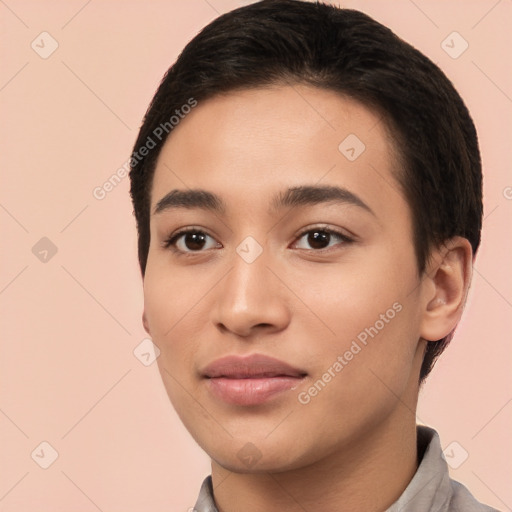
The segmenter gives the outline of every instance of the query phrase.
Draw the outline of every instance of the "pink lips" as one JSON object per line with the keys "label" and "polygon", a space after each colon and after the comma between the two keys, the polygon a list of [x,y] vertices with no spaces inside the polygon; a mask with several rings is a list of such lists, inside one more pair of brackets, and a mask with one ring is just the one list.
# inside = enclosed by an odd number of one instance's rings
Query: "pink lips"
{"label": "pink lips", "polygon": [[246,357],[234,356],[228,356],[221,358],[206,366],[201,373],[207,380],[208,389],[218,398],[233,405],[256,405],[261,404],[280,393],[297,387],[307,373],[291,366],[284,362],[271,357],[259,354],[254,354]]}

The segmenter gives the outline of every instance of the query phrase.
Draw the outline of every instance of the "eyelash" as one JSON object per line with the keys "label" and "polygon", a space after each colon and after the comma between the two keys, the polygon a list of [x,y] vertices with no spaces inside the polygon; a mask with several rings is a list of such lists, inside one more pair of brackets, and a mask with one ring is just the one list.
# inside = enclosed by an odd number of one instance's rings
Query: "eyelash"
{"label": "eyelash", "polygon": [[[211,238],[214,238],[202,229],[192,228],[186,228],[171,235],[162,242],[163,248],[168,249],[181,256],[192,256],[206,251],[198,250],[200,251],[183,251],[177,248],[175,244],[182,236],[190,233],[195,234],[200,233],[205,234]],[[356,240],[334,229],[323,226],[317,226],[306,229],[297,235],[294,243],[300,240],[305,235],[311,232],[318,231],[332,235],[336,237],[343,242],[343,245],[352,243]],[[331,246],[330,248],[316,249],[305,249],[316,253],[323,253],[328,252],[333,249]]]}

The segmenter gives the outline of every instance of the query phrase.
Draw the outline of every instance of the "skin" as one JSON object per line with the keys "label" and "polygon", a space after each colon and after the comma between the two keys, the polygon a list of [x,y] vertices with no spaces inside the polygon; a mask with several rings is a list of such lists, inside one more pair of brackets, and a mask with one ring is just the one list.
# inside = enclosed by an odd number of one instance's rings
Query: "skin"
{"label": "skin", "polygon": [[[251,511],[315,511],[339,508],[354,511],[384,511],[401,495],[417,469],[416,422],[419,371],[426,343],[446,336],[459,322],[471,278],[471,247],[466,239],[456,237],[433,250],[426,272],[419,276],[412,241],[412,216],[394,174],[398,165],[392,138],[377,115],[360,104],[331,91],[300,85],[238,91],[203,101],[174,129],[165,144],[157,162],[151,194],[151,210],[170,190],[204,189],[219,195],[227,207],[221,215],[197,208],[175,208],[150,216],[151,240],[144,282],[143,325],[161,351],[158,366],[170,400],[190,434],[211,458],[215,500],[220,512]],[[214,360],[229,354],[246,355],[255,353],[270,355],[308,373],[297,389],[284,392],[260,406],[232,406],[211,395],[199,371]],[[302,185],[332,185],[348,189],[370,207],[373,213],[353,204],[322,203],[268,212],[269,202],[278,191]],[[299,402],[298,394],[308,390],[349,348],[359,333],[371,326],[397,302],[402,308],[307,405]],[[203,249],[182,237],[177,247],[190,253],[189,257],[162,246],[168,236],[186,227],[196,227],[209,236]],[[349,244],[333,236],[319,250],[303,232],[324,225],[354,238]],[[349,161],[337,147],[350,134],[355,134],[367,147],[355,161]],[[248,264],[235,249],[249,235],[262,247],[261,255]],[[243,447],[258,460],[251,466],[238,455]]]}

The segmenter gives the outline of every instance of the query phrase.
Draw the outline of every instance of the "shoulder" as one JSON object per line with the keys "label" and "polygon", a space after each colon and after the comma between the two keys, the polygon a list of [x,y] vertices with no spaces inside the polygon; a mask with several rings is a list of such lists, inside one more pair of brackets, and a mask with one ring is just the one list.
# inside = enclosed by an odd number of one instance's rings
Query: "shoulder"
{"label": "shoulder", "polygon": [[463,484],[452,479],[450,479],[452,493],[448,511],[461,512],[499,512],[498,510],[479,502]]}
{"label": "shoulder", "polygon": [[417,425],[417,445],[419,464],[416,472],[401,496],[386,512],[500,512],[479,502],[464,485],[451,478],[448,465],[442,449],[439,435],[435,429],[424,425]]}

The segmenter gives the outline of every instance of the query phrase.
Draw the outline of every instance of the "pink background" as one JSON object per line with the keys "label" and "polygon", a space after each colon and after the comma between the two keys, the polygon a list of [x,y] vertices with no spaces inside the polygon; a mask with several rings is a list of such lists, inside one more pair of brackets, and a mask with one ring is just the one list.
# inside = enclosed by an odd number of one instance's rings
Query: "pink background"
{"label": "pink background", "polygon": [[[233,0],[113,1],[6,1],[0,3],[1,70],[0,74],[2,185],[0,192],[0,218],[4,240],[0,273],[1,340],[0,379],[0,430],[1,434],[0,511],[185,511],[194,505],[201,482],[210,471],[209,460],[185,430],[168,401],[155,364],[145,367],[132,352],[146,336],[141,324],[142,288],[136,257],[136,235],[127,177],[101,201],[94,198],[92,189],[103,184],[128,158],[144,113],[161,78],[186,43],[218,14],[247,3]],[[478,128],[484,165],[485,215],[483,238],[466,312],[454,340],[435,368],[419,399],[418,421],[436,427],[444,449],[456,440],[457,458],[465,450],[470,455],[451,475],[466,485],[478,499],[503,511],[512,509],[511,473],[512,389],[510,378],[512,285],[510,215],[512,207],[511,161],[512,79],[510,68],[512,1],[351,0],[342,5],[366,11],[425,53],[448,74],[466,101]],[[30,455],[45,440],[60,454],[51,466],[43,470]],[[470,44],[467,50],[454,60],[440,44],[455,30]],[[50,238],[58,252],[44,263],[31,250],[42,237]],[[58,49],[45,60],[31,48],[31,42],[50,49],[51,41],[40,42],[44,30],[59,43]]]}

